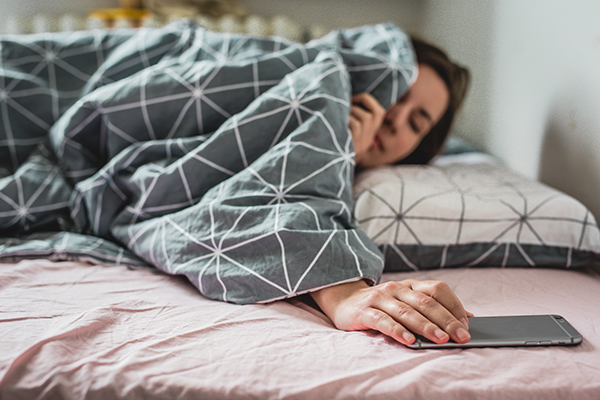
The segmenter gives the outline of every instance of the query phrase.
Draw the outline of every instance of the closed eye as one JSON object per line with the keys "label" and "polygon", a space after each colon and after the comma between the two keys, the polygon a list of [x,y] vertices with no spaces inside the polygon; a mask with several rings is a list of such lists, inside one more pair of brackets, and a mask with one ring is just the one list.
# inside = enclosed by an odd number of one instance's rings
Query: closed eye
{"label": "closed eye", "polygon": [[430,125],[430,121],[426,118],[419,112],[409,120],[409,122],[411,129],[415,134],[419,135],[427,131],[427,130]]}
{"label": "closed eye", "polygon": [[418,108],[412,113],[411,124],[412,129],[417,133],[422,133],[428,130],[431,125],[432,125],[433,119],[430,113],[426,109],[422,108]]}
{"label": "closed eye", "polygon": [[429,123],[432,123],[433,119],[433,118],[430,113],[426,110],[422,108],[421,107],[418,111],[420,115],[424,117]]}
{"label": "closed eye", "polygon": [[414,133],[418,135],[421,131],[419,127],[414,121],[410,121],[410,125],[411,129]]}

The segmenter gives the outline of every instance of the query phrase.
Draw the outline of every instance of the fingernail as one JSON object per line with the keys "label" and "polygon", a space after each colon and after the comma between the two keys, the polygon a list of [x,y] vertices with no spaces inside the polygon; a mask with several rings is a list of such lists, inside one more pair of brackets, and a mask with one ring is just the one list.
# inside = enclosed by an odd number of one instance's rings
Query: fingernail
{"label": "fingernail", "polygon": [[440,329],[436,329],[434,332],[434,335],[440,340],[445,340],[448,336],[445,332]]}
{"label": "fingernail", "polygon": [[459,321],[466,327],[464,328],[468,329],[469,325],[468,319],[467,318],[463,318]]}
{"label": "fingernail", "polygon": [[460,342],[467,342],[469,339],[470,341],[470,336],[468,332],[463,328],[458,328],[456,332],[456,336],[459,338]]}
{"label": "fingernail", "polygon": [[408,343],[412,343],[413,342],[415,338],[414,337],[411,333],[408,332],[404,332],[402,335],[403,339]]}

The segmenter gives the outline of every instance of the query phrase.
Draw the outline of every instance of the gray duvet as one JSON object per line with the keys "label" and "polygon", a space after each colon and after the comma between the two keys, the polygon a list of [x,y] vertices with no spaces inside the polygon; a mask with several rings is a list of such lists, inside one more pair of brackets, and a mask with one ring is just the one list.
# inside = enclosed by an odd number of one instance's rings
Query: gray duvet
{"label": "gray duvet", "polygon": [[0,260],[10,261],[23,258],[75,259],[107,264],[150,265],[170,274],[184,274],[206,297],[239,303],[260,302],[289,297],[333,284],[362,278],[377,282],[383,267],[382,255],[352,218],[353,144],[347,127],[351,93],[370,92],[386,107],[404,93],[416,75],[414,56],[405,32],[390,24],[338,31],[305,45],[276,38],[256,38],[211,32],[192,25],[176,24],[154,29],[2,37],[0,41],[0,230]]}

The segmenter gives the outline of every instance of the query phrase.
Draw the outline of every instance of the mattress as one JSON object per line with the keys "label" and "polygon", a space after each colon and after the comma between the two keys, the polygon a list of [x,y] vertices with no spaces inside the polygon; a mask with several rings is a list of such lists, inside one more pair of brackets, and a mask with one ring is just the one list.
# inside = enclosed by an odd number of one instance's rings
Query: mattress
{"label": "mattress", "polygon": [[345,332],[337,330],[306,296],[265,304],[239,305],[206,299],[183,277],[166,275],[152,268],[28,260],[0,266],[0,399],[281,399],[347,399],[354,398],[377,399],[401,398],[418,399],[596,399],[600,398],[600,317],[596,308],[600,303],[600,272],[592,267],[575,270],[539,268],[460,268],[384,274],[383,280],[430,279],[445,280],[458,295],[467,309],[477,315],[557,313],[568,319],[585,338],[578,346],[425,350],[411,350],[376,332]]}

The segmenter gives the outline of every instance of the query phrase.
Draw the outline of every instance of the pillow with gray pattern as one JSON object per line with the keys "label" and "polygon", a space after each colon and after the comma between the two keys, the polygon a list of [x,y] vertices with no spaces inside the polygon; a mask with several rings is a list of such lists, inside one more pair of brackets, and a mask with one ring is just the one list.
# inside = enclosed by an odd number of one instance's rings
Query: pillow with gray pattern
{"label": "pillow with gray pattern", "polygon": [[543,267],[574,268],[600,261],[600,233],[598,224],[589,210],[577,200],[548,186],[524,177],[479,152],[460,155],[443,156],[433,165],[413,165],[389,166],[359,173],[354,184],[355,207],[354,214],[358,223],[384,254],[386,272],[456,267]]}

